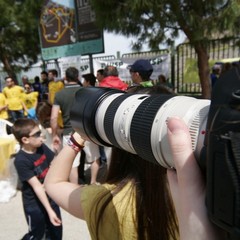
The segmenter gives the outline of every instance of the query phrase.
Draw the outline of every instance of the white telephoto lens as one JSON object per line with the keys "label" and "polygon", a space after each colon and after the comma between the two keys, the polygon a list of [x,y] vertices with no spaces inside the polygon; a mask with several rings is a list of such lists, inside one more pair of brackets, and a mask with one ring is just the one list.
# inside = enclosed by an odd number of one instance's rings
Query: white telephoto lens
{"label": "white telephoto lens", "polygon": [[138,107],[145,99],[149,97],[149,95],[147,94],[134,94],[136,95],[131,95],[121,103],[116,112],[114,119],[114,131],[116,140],[121,147],[125,150],[134,154],[136,154],[136,153],[132,145],[132,144],[130,136],[130,130],[132,118],[135,112]]}
{"label": "white telephoto lens", "polygon": [[106,135],[105,131],[104,124],[105,115],[110,103],[115,99],[124,94],[125,93],[116,93],[109,96],[105,99],[104,100],[99,106],[96,112],[95,123],[96,129],[99,134],[104,141],[110,144],[112,144]]}
{"label": "white telephoto lens", "polygon": [[207,119],[210,105],[210,100],[201,100],[190,97],[177,96],[170,99],[163,104],[157,113],[153,122],[151,134],[151,142],[152,150],[156,160],[164,167],[169,168],[174,168],[174,164],[167,136],[167,127],[166,122],[169,117],[178,117],[184,120],[188,127],[190,132],[192,143],[192,148],[196,157],[198,158],[203,145],[203,141],[205,136]]}

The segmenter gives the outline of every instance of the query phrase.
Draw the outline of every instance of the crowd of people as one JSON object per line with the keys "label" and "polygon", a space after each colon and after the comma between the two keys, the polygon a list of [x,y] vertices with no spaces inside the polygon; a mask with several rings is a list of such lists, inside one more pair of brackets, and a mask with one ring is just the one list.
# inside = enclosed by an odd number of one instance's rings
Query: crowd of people
{"label": "crowd of people", "polygon": [[222,76],[227,72],[233,68],[236,67],[238,67],[240,63],[239,64],[239,60],[238,62],[227,62],[223,63],[219,62],[220,63],[215,63],[212,67],[210,75],[211,87],[213,88],[215,85],[218,79]]}
{"label": "crowd of people", "polygon": [[[84,80],[80,81],[80,72],[74,67],[69,67],[66,71],[64,80],[59,79],[56,69],[41,73],[41,81],[37,76],[32,84],[24,76],[23,87],[17,85],[12,77],[6,77],[6,86],[0,96],[0,115],[13,122],[12,132],[19,143],[21,147],[15,158],[15,164],[22,186],[23,206],[29,230],[22,239],[62,239],[62,224],[59,206],[63,208],[78,218],[86,220],[92,239],[134,239],[138,240],[149,239],[177,239],[188,240],[222,239],[223,235],[219,234],[218,230],[208,219],[205,204],[205,183],[192,151],[190,134],[184,122],[177,118],[171,118],[167,120],[168,137],[176,169],[166,169],[161,166],[121,149],[99,146],[83,138],[72,128],[70,118],[70,110],[73,103],[75,94],[82,87],[94,87],[98,80],[98,86],[118,89],[128,93],[173,94],[172,88],[165,79],[159,86],[154,86],[151,80],[153,68],[149,61],[144,59],[138,59],[129,68],[133,84],[129,86],[119,78],[117,68],[113,66],[107,66],[103,69],[98,69],[96,77],[92,73],[81,75]],[[100,165],[107,163],[107,172],[106,179],[100,183],[96,181]],[[84,162],[91,163],[91,179],[89,184],[85,184],[84,173]],[[43,131],[46,139],[43,138]]]}

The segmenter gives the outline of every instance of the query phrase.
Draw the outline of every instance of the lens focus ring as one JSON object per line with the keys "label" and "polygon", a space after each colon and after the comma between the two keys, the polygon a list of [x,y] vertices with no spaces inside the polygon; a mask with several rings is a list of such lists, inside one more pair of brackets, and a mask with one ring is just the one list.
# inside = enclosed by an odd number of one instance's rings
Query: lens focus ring
{"label": "lens focus ring", "polygon": [[173,97],[169,95],[162,95],[160,96],[152,96],[148,98],[139,106],[134,115],[132,121],[131,126],[131,130],[130,132],[132,144],[137,154],[146,160],[150,161],[154,163],[158,163],[154,156],[153,151],[152,153],[151,138],[151,131],[154,119],[156,114],[163,104],[165,102],[169,99]]}

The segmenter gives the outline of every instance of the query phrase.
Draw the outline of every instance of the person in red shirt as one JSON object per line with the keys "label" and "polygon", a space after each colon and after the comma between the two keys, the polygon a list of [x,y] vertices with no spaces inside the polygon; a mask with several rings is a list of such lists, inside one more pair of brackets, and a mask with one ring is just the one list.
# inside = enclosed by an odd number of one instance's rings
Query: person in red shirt
{"label": "person in red shirt", "polygon": [[104,77],[102,81],[100,83],[99,81],[99,86],[102,87],[106,87],[113,88],[125,91],[128,87],[129,86],[118,77],[118,71],[116,67],[114,66],[106,66],[103,73]]}

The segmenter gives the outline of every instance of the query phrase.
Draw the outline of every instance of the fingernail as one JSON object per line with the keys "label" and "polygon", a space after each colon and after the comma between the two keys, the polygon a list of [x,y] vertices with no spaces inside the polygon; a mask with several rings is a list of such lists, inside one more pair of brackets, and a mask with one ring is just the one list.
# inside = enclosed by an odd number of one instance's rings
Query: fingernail
{"label": "fingernail", "polygon": [[[184,126],[182,121],[181,118],[177,117],[172,117],[168,118],[166,122],[167,122],[167,126],[171,133],[177,133],[184,130]],[[176,120],[178,121],[173,121]]]}
{"label": "fingernail", "polygon": [[169,121],[173,119],[178,119],[178,120],[182,119],[177,116],[173,116],[171,117],[167,117],[165,121],[167,125]]}

